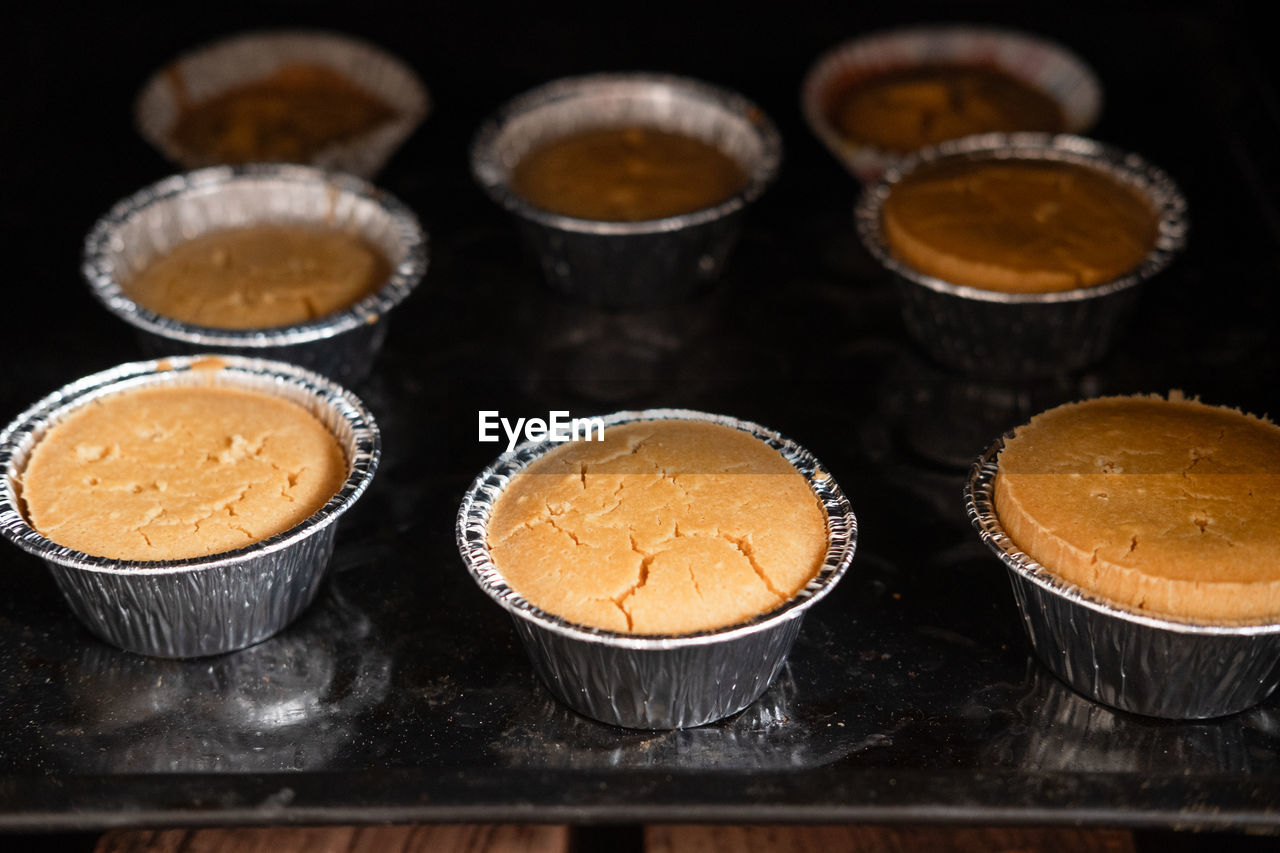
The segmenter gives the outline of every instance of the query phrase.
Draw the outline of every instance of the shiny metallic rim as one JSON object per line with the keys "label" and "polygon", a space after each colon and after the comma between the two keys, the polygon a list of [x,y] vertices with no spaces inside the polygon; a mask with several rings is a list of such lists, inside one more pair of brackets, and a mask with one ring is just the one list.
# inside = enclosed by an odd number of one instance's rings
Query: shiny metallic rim
{"label": "shiny metallic rim", "polygon": [[[470,154],[472,172],[479,185],[502,207],[524,218],[561,230],[614,235],[645,234],[673,231],[719,219],[740,210],[760,196],[776,176],[782,157],[782,139],[775,125],[760,108],[740,94],[690,78],[666,74],[636,72],[590,75],[560,79],[528,91],[508,102],[481,126],[473,141]],[[761,155],[748,165],[749,181],[744,189],[714,207],[670,217],[636,222],[614,222],[585,220],[553,213],[534,206],[510,190],[507,165],[499,159],[496,148],[506,126],[512,119],[551,105],[610,89],[626,92],[636,100],[659,98],[687,100],[692,108],[710,109],[725,113],[752,126],[761,146]]]}
{"label": "shiny metallic rim", "polygon": [[[856,228],[865,247],[883,266],[907,280],[941,293],[970,300],[1008,304],[1051,304],[1083,301],[1105,297],[1150,279],[1166,267],[1186,243],[1189,224],[1186,199],[1170,176],[1138,156],[1087,138],[1067,134],[1017,133],[972,136],[923,149],[905,160],[900,167],[888,169],[880,181],[866,188],[855,207]],[[1050,293],[1009,293],[953,284],[919,272],[897,260],[887,246],[882,227],[882,209],[894,186],[921,166],[950,160],[977,161],[1046,161],[1071,163],[1100,171],[1145,195],[1158,215],[1157,238],[1150,252],[1135,269],[1117,279],[1094,286]]]}
{"label": "shiny metallic rim", "polygon": [[[393,196],[354,176],[293,164],[251,164],[240,166],[216,166],[171,176],[147,187],[118,202],[92,228],[85,240],[82,271],[95,297],[116,316],[146,332],[200,346],[217,347],[260,348],[289,346],[320,341],[374,322],[408,297],[425,275],[428,259],[428,241],[413,212]],[[118,231],[150,206],[188,196],[216,194],[221,187],[241,183],[319,185],[328,188],[339,200],[372,202],[384,210],[391,219],[401,258],[384,287],[347,309],[307,323],[259,329],[229,329],[194,325],[163,316],[136,303],[124,293],[115,265],[113,247],[119,239]]]}
{"label": "shiny metallic rim", "polygon": [[479,474],[464,496],[457,519],[456,538],[464,563],[484,592],[514,615],[544,629],[578,640],[637,650],[663,650],[721,642],[764,630],[799,616],[810,606],[827,594],[848,570],[856,549],[857,523],[850,504],[832,476],[817,477],[827,472],[810,452],[776,432],[750,422],[726,416],[681,409],[652,409],[620,412],[602,418],[606,427],[627,423],[666,419],[706,421],[746,432],[778,451],[805,479],[826,512],[829,542],[827,554],[817,573],[795,597],[774,610],[737,625],[687,634],[638,635],[615,632],[570,622],[533,605],[509,587],[491,557],[487,542],[487,530],[493,507],[511,480],[536,460],[559,445],[547,441],[523,443],[500,457]]}
{"label": "shiny metallic rim", "polygon": [[[183,356],[123,364],[64,386],[24,411],[0,435],[0,533],[34,556],[75,569],[116,574],[175,574],[236,565],[267,553],[278,552],[334,523],[369,487],[380,459],[380,433],[370,413],[355,395],[318,374],[286,363],[230,356]],[[280,389],[287,388],[313,401],[351,429],[352,458],[348,458],[349,473],[341,489],[309,519],[294,528],[245,547],[215,555],[171,561],[125,561],[91,555],[54,543],[30,526],[23,515],[16,483],[32,447],[46,430],[83,405],[107,395],[138,388],[185,384],[196,374],[207,380],[211,359],[221,364],[214,384],[282,396]]]}
{"label": "shiny metallic rim", "polygon": [[1207,624],[1193,621],[1158,617],[1124,608],[1109,600],[1089,594],[1077,586],[1062,580],[1017,547],[1007,535],[997,516],[994,505],[994,484],[997,471],[997,460],[1007,438],[1013,437],[1011,432],[1002,436],[977,459],[971,469],[964,488],[966,514],[982,540],[1010,571],[1053,595],[1106,616],[1156,629],[1205,636],[1256,636],[1280,634],[1280,624],[1274,623],[1230,625]]}

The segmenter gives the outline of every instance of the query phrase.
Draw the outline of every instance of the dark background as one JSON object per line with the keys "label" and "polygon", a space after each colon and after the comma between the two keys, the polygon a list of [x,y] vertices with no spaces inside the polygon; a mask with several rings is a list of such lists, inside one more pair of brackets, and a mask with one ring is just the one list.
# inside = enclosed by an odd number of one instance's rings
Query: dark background
{"label": "dark background", "polygon": [[[414,66],[433,95],[432,114],[375,181],[413,207],[431,236],[430,267],[421,289],[396,312],[376,374],[357,389],[383,426],[385,459],[373,488],[343,523],[331,582],[308,614],[277,638],[240,653],[196,662],[153,661],[110,649],[78,627],[40,563],[11,547],[0,548],[0,830],[95,829],[110,825],[440,819],[615,821],[684,820],[860,820],[1099,824],[1240,829],[1280,827],[1280,703],[1211,723],[1162,723],[1111,711],[1076,696],[1030,658],[1002,570],[965,523],[959,492],[967,464],[999,433],[1047,405],[1088,394],[1184,390],[1210,401],[1276,415],[1280,122],[1274,45],[1241,4],[967,4],[963,16],[943,4],[808,3],[732,9],[699,4],[341,4],[237,3],[68,7],[28,4],[8,14],[0,214],[7,265],[0,356],[0,422],[69,380],[143,355],[128,329],[95,304],[77,272],[84,233],[115,201],[174,170],[133,129],[132,100],[148,76],[178,53],[221,35],[263,26],[317,26],[367,38]],[[810,615],[787,672],[759,704],[733,719],[698,730],[655,734],[616,731],[558,707],[533,679],[506,618],[466,578],[452,541],[458,499],[496,449],[474,439],[478,408],[531,417],[562,408],[580,415],[653,405],[685,406],[752,419],[783,431],[819,455],[849,494],[862,528],[851,576]],[[938,20],[1000,23],[1058,39],[1092,64],[1104,86],[1103,118],[1090,135],[1140,153],[1172,174],[1190,199],[1190,247],[1144,294],[1129,333],[1106,361],[1087,373],[1014,388],[946,374],[907,343],[889,284],[852,233],[857,185],[807,130],[798,107],[806,68],[833,43],[881,27]],[[631,68],[678,72],[736,89],[758,102],[780,126],[786,150],[778,183],[755,205],[720,287],[681,308],[617,316],[589,310],[548,292],[505,216],[471,181],[466,146],[481,120],[510,96],[564,74]]]}

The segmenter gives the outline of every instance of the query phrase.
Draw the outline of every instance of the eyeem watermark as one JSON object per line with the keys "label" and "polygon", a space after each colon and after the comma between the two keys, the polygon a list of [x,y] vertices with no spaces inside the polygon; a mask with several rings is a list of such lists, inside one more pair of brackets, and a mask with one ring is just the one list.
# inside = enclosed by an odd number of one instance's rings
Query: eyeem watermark
{"label": "eyeem watermark", "polygon": [[603,419],[599,417],[587,418],[571,418],[569,411],[550,411],[546,420],[539,418],[517,418],[514,423],[503,417],[495,410],[480,410],[478,414],[478,441],[483,442],[497,442],[501,440],[499,429],[507,436],[507,451],[512,450],[522,439],[533,441],[545,439],[555,442],[578,441],[603,441],[605,428]]}

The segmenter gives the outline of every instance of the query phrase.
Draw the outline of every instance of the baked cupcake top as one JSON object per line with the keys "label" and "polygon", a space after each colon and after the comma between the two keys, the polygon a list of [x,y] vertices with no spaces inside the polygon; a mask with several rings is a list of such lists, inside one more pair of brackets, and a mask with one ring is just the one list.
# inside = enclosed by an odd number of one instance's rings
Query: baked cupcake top
{"label": "baked cupcake top", "polygon": [[487,531],[492,560],[509,585],[533,604],[568,621],[624,633],[643,634],[687,633],[729,626],[776,608],[798,593],[820,568],[829,547],[825,513],[804,477],[776,451],[750,435],[729,427],[700,421],[656,420],[609,426],[603,442],[572,442],[544,455],[515,477],[496,503]]}
{"label": "baked cupcake top", "polygon": [[369,132],[397,118],[397,110],[336,71],[318,63],[294,62],[283,65],[267,76],[235,86],[212,97],[193,103],[184,101],[170,134],[177,144],[206,162],[231,164],[266,161],[308,162],[324,148]]}
{"label": "baked cupcake top", "polygon": [[387,281],[392,268],[381,252],[362,238],[339,229],[289,224],[264,224],[213,231],[181,243],[121,284],[125,293],[137,303],[161,315],[187,323],[227,329],[265,328],[305,323],[347,308],[379,289]]}
{"label": "baked cupcake top", "polygon": [[999,458],[994,494],[997,516],[1017,547],[1064,580],[1129,609],[1214,623],[1280,619],[1280,427],[1232,409],[1208,406],[1174,393],[1168,397],[1105,397],[1057,407],[1034,417],[1007,439]]}
{"label": "baked cupcake top", "polygon": [[226,388],[177,386],[124,391],[91,401],[56,424],[36,443],[22,477],[21,495],[30,525],[54,542],[92,555],[123,560],[167,561],[211,555],[240,548],[293,528],[323,506],[344,484],[348,471],[343,451],[330,431],[301,406],[278,397]]}
{"label": "baked cupcake top", "polygon": [[986,65],[953,63],[931,63],[883,71],[850,82],[836,92],[828,108],[829,120],[844,138],[895,153],[907,153],[945,141],[979,133],[1032,131],[1059,132],[1066,130],[1066,121],[1060,104],[1050,95],[1000,69]]}
{"label": "baked cupcake top", "polygon": [[883,205],[884,236],[893,255],[912,269],[954,284],[1004,292],[1027,293],[1064,291],[1097,285],[1116,279],[1138,266],[1156,244],[1158,218],[1154,209],[1136,190],[1095,169],[1073,163],[1036,160],[968,159],[926,164],[894,185]]}
{"label": "baked cupcake top", "polygon": [[745,188],[749,179],[744,169],[732,158],[713,145],[690,136],[653,127],[629,126],[595,129],[569,135],[540,144],[519,160],[512,172],[512,189],[532,204],[553,213],[594,221],[645,221],[690,213],[719,204]]}

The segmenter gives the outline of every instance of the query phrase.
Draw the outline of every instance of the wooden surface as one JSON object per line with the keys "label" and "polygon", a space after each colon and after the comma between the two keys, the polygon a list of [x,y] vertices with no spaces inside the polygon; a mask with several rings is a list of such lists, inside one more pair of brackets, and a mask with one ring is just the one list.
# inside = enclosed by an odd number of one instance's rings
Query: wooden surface
{"label": "wooden surface", "polygon": [[257,853],[427,853],[566,853],[569,848],[569,827],[563,826],[446,824],[442,825],[353,827],[288,827],[213,829],[117,830],[103,834],[94,853]]}
{"label": "wooden surface", "polygon": [[756,853],[899,853],[922,851],[930,853],[1132,853],[1135,849],[1132,834],[1126,831],[1072,829],[984,828],[902,828],[871,826],[685,826],[656,825],[645,828],[645,853],[736,853],[741,850]]}
{"label": "wooden surface", "polygon": [[[288,827],[221,829],[117,830],[103,834],[94,853],[311,853],[568,853],[593,853],[601,839],[574,832],[566,825],[441,825],[356,827]],[[905,828],[874,826],[777,826],[655,825],[644,828],[645,853],[900,853],[922,851],[933,853],[1135,853],[1134,836],[1126,831],[1062,828]]]}

